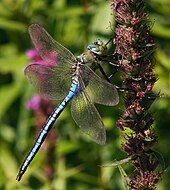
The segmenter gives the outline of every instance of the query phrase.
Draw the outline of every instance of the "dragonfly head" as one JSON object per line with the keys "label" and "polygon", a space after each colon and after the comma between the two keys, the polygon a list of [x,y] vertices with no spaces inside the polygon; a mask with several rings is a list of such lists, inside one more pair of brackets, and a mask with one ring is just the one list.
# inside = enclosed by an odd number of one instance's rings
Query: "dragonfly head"
{"label": "dragonfly head", "polygon": [[92,44],[87,46],[87,49],[91,51],[93,53],[99,55],[105,55],[107,50],[107,48],[103,41],[99,39],[98,39]]}

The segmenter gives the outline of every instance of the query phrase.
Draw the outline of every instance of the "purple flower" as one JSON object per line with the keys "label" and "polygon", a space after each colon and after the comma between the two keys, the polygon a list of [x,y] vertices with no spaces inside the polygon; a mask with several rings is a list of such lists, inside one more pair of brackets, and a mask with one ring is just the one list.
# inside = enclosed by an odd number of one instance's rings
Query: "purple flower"
{"label": "purple flower", "polygon": [[33,95],[35,96],[31,96],[33,97],[25,103],[25,107],[28,109],[33,110],[35,111],[39,109],[40,105],[40,96],[38,95]]}
{"label": "purple flower", "polygon": [[[48,61],[47,62],[43,60],[36,49],[29,49],[30,50],[27,50],[26,55],[30,60],[32,65],[33,64],[38,64],[50,67],[52,67],[57,64],[56,60],[57,61],[56,53],[52,52],[53,51],[47,52],[45,57],[48,57]],[[26,108],[29,109],[36,111],[37,111],[42,108],[44,109],[44,105],[50,105],[51,103],[51,101],[46,99],[39,95],[33,95],[32,98],[25,103]],[[47,80],[45,74],[43,77],[43,75],[37,80]],[[33,72],[35,71],[30,69],[30,73],[32,70]],[[48,110],[47,108],[46,110]],[[33,70],[33,67],[32,68]]]}
{"label": "purple flower", "polygon": [[27,50],[26,54],[27,56],[30,60],[32,64],[37,63],[37,64],[46,65],[45,61],[42,59],[38,53],[39,52],[35,49],[31,49]]}
{"label": "purple flower", "polygon": [[[149,111],[149,109],[155,99],[156,96],[152,90],[153,86],[157,79],[153,71],[154,67],[153,54],[155,47],[153,40],[150,33],[151,28],[148,21],[148,16],[145,10],[144,2],[136,0],[114,0],[111,5],[111,7],[115,13],[115,19],[117,22],[115,33],[115,37],[113,41],[116,47],[115,48],[114,54],[117,54],[117,62],[120,63],[120,73],[122,80],[122,86],[126,89],[130,89],[129,91],[125,90],[124,97],[124,111],[120,119],[116,122],[116,126],[121,130],[124,131],[124,137],[125,141],[123,141],[122,146],[123,151],[126,152],[127,156],[131,158],[131,164],[136,168],[130,178],[130,182],[129,183],[130,189],[154,189],[163,172],[159,168],[160,165],[159,158],[150,151],[152,146],[156,143],[158,138],[154,133],[152,125],[154,121]],[[124,130],[129,129],[131,130]]]}
{"label": "purple flower", "polygon": [[48,57],[47,55],[45,56],[49,58],[48,59],[48,61],[44,61],[41,57],[36,49],[29,49],[30,50],[27,50],[26,55],[30,60],[32,65],[33,64],[39,64],[51,67],[57,64],[57,58],[56,53],[52,52],[53,51],[49,52],[48,53]]}

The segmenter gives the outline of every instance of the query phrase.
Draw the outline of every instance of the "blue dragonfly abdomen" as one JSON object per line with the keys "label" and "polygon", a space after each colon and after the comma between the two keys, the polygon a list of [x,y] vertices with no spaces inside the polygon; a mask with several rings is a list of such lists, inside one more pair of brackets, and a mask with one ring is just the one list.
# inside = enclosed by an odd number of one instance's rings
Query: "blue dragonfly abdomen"
{"label": "blue dragonfly abdomen", "polygon": [[33,159],[36,154],[44,141],[48,133],[55,122],[56,120],[64,109],[71,99],[72,99],[76,92],[78,86],[77,79],[78,78],[75,78],[72,83],[70,89],[69,93],[68,94],[62,101],[55,109],[51,114],[41,130],[41,131],[38,136],[29,153],[25,159],[23,163],[20,168],[19,174],[18,174],[17,178],[18,182],[20,180],[22,176],[25,172],[30,163]]}
{"label": "blue dragonfly abdomen", "polygon": [[71,99],[72,99],[71,110],[72,117],[81,130],[92,138],[92,140],[101,145],[105,144],[106,140],[106,134],[104,124],[100,115],[94,105],[96,103],[111,106],[118,104],[119,100],[118,93],[115,86],[102,79],[91,70],[86,64],[94,62],[93,53],[95,52],[99,53],[103,49],[101,43],[96,42],[97,49],[95,46],[89,48],[94,50],[83,54],[75,58],[72,53],[56,41],[48,34],[46,30],[37,24],[34,24],[29,27],[29,32],[34,45],[46,63],[55,63],[52,68],[38,64],[34,64],[28,65],[25,69],[25,75],[34,87],[42,94],[48,98],[62,100],[50,116],[44,125],[31,149],[20,168],[19,172],[16,179],[20,181],[27,168],[41,146],[54,123]]}

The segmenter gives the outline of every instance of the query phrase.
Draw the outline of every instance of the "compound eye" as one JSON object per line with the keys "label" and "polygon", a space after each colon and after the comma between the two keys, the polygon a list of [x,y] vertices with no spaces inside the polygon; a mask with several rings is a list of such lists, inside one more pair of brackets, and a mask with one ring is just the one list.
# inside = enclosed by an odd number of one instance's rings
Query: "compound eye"
{"label": "compound eye", "polygon": [[102,41],[99,39],[98,38],[95,42],[95,45],[102,45]]}
{"label": "compound eye", "polygon": [[102,44],[101,39],[100,41],[99,39],[95,41],[94,44],[95,45],[101,45]]}

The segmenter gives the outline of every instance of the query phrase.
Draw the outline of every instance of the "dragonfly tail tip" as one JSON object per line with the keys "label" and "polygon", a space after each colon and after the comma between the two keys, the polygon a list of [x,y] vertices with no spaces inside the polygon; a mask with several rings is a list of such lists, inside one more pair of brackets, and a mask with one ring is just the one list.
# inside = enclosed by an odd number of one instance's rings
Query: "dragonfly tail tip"
{"label": "dragonfly tail tip", "polygon": [[21,180],[23,173],[21,172],[19,172],[16,178],[17,181],[19,182]]}

